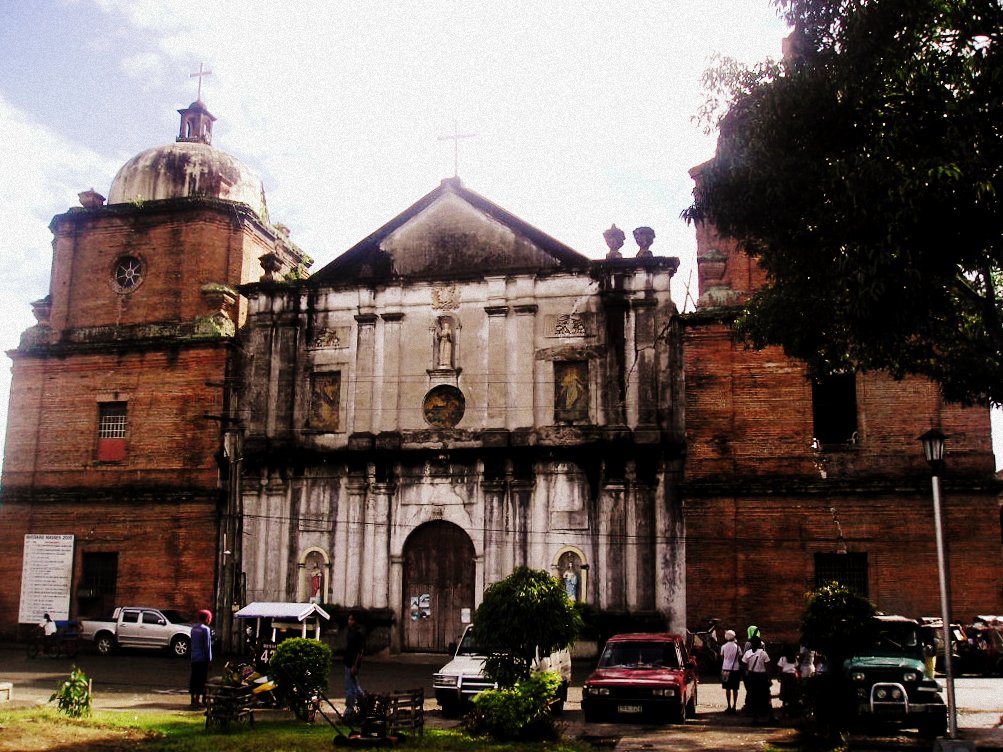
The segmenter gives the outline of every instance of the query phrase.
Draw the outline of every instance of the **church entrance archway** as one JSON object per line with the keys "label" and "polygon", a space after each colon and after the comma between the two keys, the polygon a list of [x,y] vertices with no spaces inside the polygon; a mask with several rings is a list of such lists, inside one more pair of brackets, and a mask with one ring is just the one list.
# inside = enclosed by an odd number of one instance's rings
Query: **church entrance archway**
{"label": "church entrance archway", "polygon": [[448,645],[459,638],[465,625],[461,617],[462,609],[469,609],[472,615],[474,604],[475,578],[475,552],[473,544],[466,532],[456,525],[445,521],[437,521],[422,524],[409,535],[403,547],[403,649],[413,651],[445,651]]}

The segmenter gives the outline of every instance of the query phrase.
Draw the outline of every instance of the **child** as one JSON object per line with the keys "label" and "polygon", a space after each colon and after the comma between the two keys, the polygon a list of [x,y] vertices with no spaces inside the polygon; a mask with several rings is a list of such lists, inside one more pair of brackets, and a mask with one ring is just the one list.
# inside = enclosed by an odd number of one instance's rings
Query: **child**
{"label": "child", "polygon": [[791,645],[786,645],[780,659],[777,664],[780,671],[780,698],[785,715],[789,717],[796,714],[800,699],[800,673],[798,657],[795,648]]}

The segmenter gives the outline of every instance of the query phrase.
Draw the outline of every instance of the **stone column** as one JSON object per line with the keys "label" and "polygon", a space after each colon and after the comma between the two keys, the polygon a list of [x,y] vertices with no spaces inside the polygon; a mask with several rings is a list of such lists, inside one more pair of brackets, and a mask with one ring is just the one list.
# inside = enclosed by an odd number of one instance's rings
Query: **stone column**
{"label": "stone column", "polygon": [[484,307],[488,317],[488,339],[486,351],[487,361],[486,419],[484,424],[490,428],[501,428],[506,426],[507,398],[509,380],[506,371],[508,348],[506,338],[506,326],[509,307],[504,305]]}
{"label": "stone column", "polygon": [[400,379],[401,333],[403,313],[381,313],[384,322],[383,331],[383,363],[379,431],[397,431],[400,427],[399,411]]}
{"label": "stone column", "polygon": [[389,595],[389,605],[396,616],[396,625],[391,631],[391,652],[399,653],[402,647],[402,635],[404,627],[404,620],[410,616],[404,612],[403,595],[403,556],[398,552],[393,552],[390,557],[390,564],[388,573]]}
{"label": "stone column", "polygon": [[506,483],[500,480],[483,482],[484,510],[484,547],[485,555],[483,573],[486,583],[493,584],[504,577],[503,570],[507,573],[511,569],[504,569],[505,563],[506,519],[505,509],[506,499]]}
{"label": "stone column", "polygon": [[536,395],[533,383],[535,371],[535,317],[538,307],[534,304],[513,306],[515,321],[508,353],[508,396],[509,414],[506,427],[510,429],[534,426],[533,404]]}
{"label": "stone column", "polygon": [[363,602],[361,587],[363,581],[362,574],[364,555],[365,510],[367,505],[368,489],[367,478],[351,479],[348,486],[347,523],[347,536],[345,556],[346,566],[345,578],[346,584],[344,605],[349,607],[359,605]]}
{"label": "stone column", "polygon": [[373,387],[375,348],[375,332],[376,314],[357,314],[355,318],[358,324],[356,360],[354,383],[354,400],[351,433],[363,433],[372,432],[374,428],[373,417]]}
{"label": "stone column", "polygon": [[388,565],[390,545],[390,498],[393,493],[393,483],[379,483],[374,485],[370,506],[372,513],[367,518],[367,559],[369,563],[368,569],[373,575],[367,591],[371,600],[368,605],[376,607],[387,607],[389,603],[389,594],[390,590]]}
{"label": "stone column", "polygon": [[625,522],[624,515],[624,485],[617,483],[607,483],[600,492],[599,509],[599,529],[598,564],[602,567],[598,577],[594,580],[599,608],[623,610],[627,607],[624,561]]}

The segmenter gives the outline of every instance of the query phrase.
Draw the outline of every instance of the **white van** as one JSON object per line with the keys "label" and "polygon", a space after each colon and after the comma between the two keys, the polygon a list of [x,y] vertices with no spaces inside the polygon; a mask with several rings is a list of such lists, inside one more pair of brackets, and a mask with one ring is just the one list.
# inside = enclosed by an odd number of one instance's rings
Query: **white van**
{"label": "white van", "polygon": [[[434,674],[433,683],[435,696],[444,716],[454,717],[470,704],[471,699],[483,690],[497,688],[497,684],[493,682],[484,675],[484,664],[488,656],[478,647],[473,638],[472,625],[467,625],[452,660]],[[567,698],[567,692],[571,679],[571,658],[569,650],[564,649],[542,658],[538,656],[533,666],[533,672],[553,671],[561,676],[562,682],[557,701],[552,708],[560,713]]]}

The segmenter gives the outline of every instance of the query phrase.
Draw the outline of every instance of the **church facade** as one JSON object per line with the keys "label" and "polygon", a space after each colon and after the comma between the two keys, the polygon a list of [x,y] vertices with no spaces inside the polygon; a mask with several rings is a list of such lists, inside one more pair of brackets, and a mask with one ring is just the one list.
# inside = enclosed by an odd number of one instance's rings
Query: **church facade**
{"label": "church facade", "polygon": [[240,420],[245,430],[241,497],[248,600],[296,598],[390,610],[400,619],[393,646],[408,650],[440,650],[457,638],[485,588],[522,564],[562,576],[570,597],[614,611],[669,615],[679,629],[684,625],[684,552],[677,486],[681,465],[681,426],[673,420],[679,398],[677,330],[669,284],[679,260],[650,254],[592,262],[471,191],[452,178],[306,281],[291,286],[267,280],[245,288],[249,303],[241,381]]}
{"label": "church facade", "polygon": [[934,426],[950,436],[944,498],[957,617],[1003,611],[1003,541],[987,409],[946,404],[930,382],[867,373],[821,380],[777,350],[749,351],[731,337],[731,324],[747,295],[764,281],[756,262],[708,225],[697,226],[700,295],[695,311],[680,314],[670,292],[679,259],[654,253],[651,228],[637,228],[633,250],[615,225],[605,233],[609,253],[593,260],[569,248],[451,178],[311,276],[309,258],[268,215],[261,183],[245,166],[211,145],[213,116],[199,100],[183,110],[177,142],[144,152],[123,166],[105,199],[93,191],[53,222],[53,268],[49,294],[34,304],[37,321],[12,352],[13,382],[0,503],[0,572],[12,586],[0,591],[0,628],[11,634],[49,608],[61,616],[99,615],[116,605],[147,604],[193,611],[210,606],[226,636],[234,609],[252,601],[313,601],[387,614],[393,650],[441,650],[456,638],[488,587],[522,564],[560,576],[570,597],[629,623],[683,631],[711,616],[736,629],[753,622],[776,639],[795,639],[805,591],[832,578],[847,583],[886,610],[919,617],[939,611],[929,476],[915,437]]}

